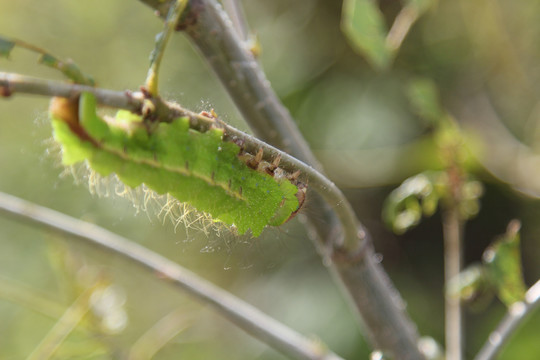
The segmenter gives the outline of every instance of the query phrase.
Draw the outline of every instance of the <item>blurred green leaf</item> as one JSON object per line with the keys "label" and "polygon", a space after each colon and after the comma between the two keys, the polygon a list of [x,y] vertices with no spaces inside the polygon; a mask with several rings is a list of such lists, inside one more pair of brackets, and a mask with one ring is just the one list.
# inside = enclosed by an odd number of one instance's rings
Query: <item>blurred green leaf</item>
{"label": "blurred green leaf", "polygon": [[431,79],[423,78],[415,78],[409,82],[406,92],[413,109],[420,117],[425,119],[434,124],[441,120],[445,113],[440,105],[438,89],[435,83]]}
{"label": "blurred green leaf", "polygon": [[441,181],[441,172],[425,172],[407,179],[389,195],[383,208],[383,217],[385,221],[396,233],[400,234],[415,226],[420,222],[422,215],[426,216],[430,216],[436,211],[440,195],[438,189],[441,187],[437,183]]}
{"label": "blurred green leaf", "polygon": [[484,265],[476,263],[467,267],[467,268],[460,272],[460,274],[449,282],[446,288],[447,295],[454,298],[460,298],[461,302],[465,303],[474,311],[484,310],[494,297],[494,288],[491,282]]}
{"label": "blurred green leaf", "polygon": [[461,200],[459,204],[459,211],[462,219],[466,220],[472,218],[477,215],[480,209],[480,203],[479,198],[483,195],[484,189],[483,184],[476,180],[468,179],[461,185]]}
{"label": "blurred green leaf", "polygon": [[409,0],[405,2],[404,6],[396,17],[392,26],[391,30],[388,30],[384,17],[379,8],[377,0],[344,0],[343,4],[342,23],[342,30],[358,53],[364,56],[373,67],[379,70],[386,70],[390,65],[403,40],[412,26],[420,16],[436,3],[436,0]]}
{"label": "blurred green leaf", "polygon": [[475,145],[469,138],[466,131],[462,129],[456,120],[447,113],[445,113],[438,123],[434,135],[434,140],[438,148],[438,154],[441,162],[444,168],[451,168],[455,166],[459,167],[464,173],[473,173],[478,164],[476,159],[472,155],[470,147]]}
{"label": "blurred green leaf", "polygon": [[483,255],[483,260],[491,280],[497,289],[500,300],[508,306],[523,299],[526,291],[526,287],[523,279],[520,249],[520,239],[519,232],[521,224],[516,220],[512,220],[508,226],[507,232],[486,249]]}
{"label": "blurred green leaf", "polygon": [[[383,218],[389,227],[391,227],[395,233],[400,234],[417,225],[423,216],[429,217],[434,214],[437,209],[441,199],[447,200],[450,195],[449,186],[449,180],[446,172],[442,171],[426,171],[415,176],[406,179],[399,187],[392,191],[386,200],[383,209]],[[481,183],[468,177],[463,182],[459,206],[460,213],[463,219],[468,219],[476,215],[480,208],[479,198],[483,193],[483,187]]]}
{"label": "blurred green leaf", "polygon": [[9,40],[2,37],[0,37],[0,56],[5,57],[7,58],[10,54],[15,45],[15,43],[14,42]]}
{"label": "blurred green leaf", "polygon": [[378,7],[375,0],[344,0],[343,4],[342,23],[342,30],[348,38],[356,51],[365,56],[368,61],[376,68],[380,70],[386,69],[390,65],[393,55],[391,51],[386,45],[387,28],[383,16]]}
{"label": "blurred green leaf", "polygon": [[60,71],[63,75],[72,80],[76,83],[93,86],[95,83],[92,77],[84,74],[72,60],[63,61],[45,51],[38,47],[20,40],[14,39],[9,39],[0,36],[0,56],[8,57],[15,46],[20,47],[41,55],[38,60],[38,63],[42,64]]}

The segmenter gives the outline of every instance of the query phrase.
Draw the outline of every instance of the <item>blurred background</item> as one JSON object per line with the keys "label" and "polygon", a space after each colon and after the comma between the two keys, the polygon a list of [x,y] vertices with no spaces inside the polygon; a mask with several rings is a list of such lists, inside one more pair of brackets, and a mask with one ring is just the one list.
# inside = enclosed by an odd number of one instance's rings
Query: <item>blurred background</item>
{"label": "blurred background", "polygon": [[[540,42],[540,3],[533,0],[515,2],[498,0],[441,0],[426,8],[391,57],[378,62],[354,45],[341,31],[342,2],[309,0],[285,1],[245,0],[243,4],[252,31],[262,47],[261,62],[274,89],[287,106],[332,180],[345,191],[362,221],[371,232],[383,263],[408,305],[408,311],[422,333],[443,343],[443,251],[441,218],[438,212],[404,235],[395,236],[380,217],[384,200],[403,180],[422,171],[443,168],[433,137],[434,124],[411,106],[409,88],[417,80],[429,81],[439,93],[442,109],[460,125],[467,150],[467,170],[485,185],[479,214],[467,223],[465,233],[465,264],[478,262],[485,247],[515,218],[522,220],[522,250],[525,279],[530,287],[540,276],[540,151]],[[18,94],[0,101],[0,190],[104,227],[163,254],[254,305],[297,330],[322,341],[346,359],[363,359],[370,352],[345,302],[297,219],[277,229],[268,229],[259,240],[225,234],[217,237],[164,222],[153,214],[138,213],[128,200],[90,194],[82,176],[76,181],[62,170],[58,151],[52,143],[46,98]],[[91,290],[89,313],[56,352],[58,358],[120,358],[131,353],[133,359],[142,359],[154,354],[156,359],[283,359],[279,353],[256,341],[208,309],[121,259],[7,218],[0,218],[0,359],[23,359],[39,347],[63,313]],[[151,10],[137,1],[83,0],[16,1],[0,0],[0,35],[20,39],[44,48],[61,58],[71,58],[101,86],[116,90],[137,89],[144,81],[154,40],[162,25]],[[174,35],[165,55],[160,84],[163,96],[196,111],[213,109],[231,125],[248,130],[222,86],[184,35]],[[479,312],[466,311],[466,358],[473,357],[506,310],[497,299]],[[500,359],[536,359],[540,353],[540,314],[536,314],[518,331]],[[8,60],[0,58],[0,70],[60,80],[61,75],[36,63],[36,55],[16,47]],[[400,1],[381,0],[380,11],[389,28],[404,5]]]}

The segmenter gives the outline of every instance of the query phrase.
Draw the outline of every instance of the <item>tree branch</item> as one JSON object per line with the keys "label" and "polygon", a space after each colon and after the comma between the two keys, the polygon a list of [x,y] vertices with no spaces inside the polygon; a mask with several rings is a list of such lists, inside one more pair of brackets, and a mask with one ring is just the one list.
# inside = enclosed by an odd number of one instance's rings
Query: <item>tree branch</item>
{"label": "tree branch", "polygon": [[168,282],[182,289],[198,300],[211,306],[220,314],[234,323],[249,334],[288,356],[298,359],[337,360],[341,358],[324,347],[320,342],[310,340],[298,333],[266,315],[257,309],[166,258],[124,238],[97,226],[37,205],[4,193],[0,193],[0,213],[11,216],[22,221],[50,229],[115,253],[133,263],[150,271],[155,274],[161,274],[157,278]]}
{"label": "tree branch", "polygon": [[[308,219],[308,227],[310,235],[328,267],[344,287],[349,298],[366,326],[367,334],[374,347],[388,352],[397,359],[415,359],[422,358],[417,346],[419,338],[414,325],[404,311],[403,302],[379,263],[374,260],[374,250],[368,234],[358,220],[349,202],[345,200],[338,203],[326,202],[318,196],[310,196]],[[234,30],[229,18],[216,0],[191,0],[187,10],[189,14],[178,28],[186,31],[220,79],[255,134],[263,140],[287,152],[321,171],[321,167],[288,112],[270,86],[265,74]],[[156,9],[157,2],[153,0],[139,0]],[[166,14],[160,10],[159,15]]]}
{"label": "tree branch", "polygon": [[233,24],[233,26],[236,30],[239,37],[242,42],[247,42],[249,38],[249,31],[246,19],[245,18],[243,8],[241,2],[238,0],[224,0],[223,5],[228,14]]}
{"label": "tree branch", "polygon": [[475,360],[491,360],[496,358],[496,356],[503,348],[517,329],[523,322],[540,304],[540,281],[537,281],[526,293],[524,300],[511,305],[506,316],[502,320],[495,330],[489,336],[487,341],[475,358]]}
{"label": "tree branch", "polygon": [[[196,113],[184,108],[177,104],[163,101],[158,98],[151,99],[159,102],[160,114],[166,119],[172,119],[183,116],[191,118],[190,127],[203,131],[213,126],[224,128],[224,140],[242,140],[244,151],[256,156],[259,149],[263,149],[263,159],[271,163],[277,156],[281,157],[280,167],[291,173],[300,170],[302,176],[312,189],[316,191],[330,204],[335,206],[334,210],[348,229],[357,229],[357,221],[351,210],[347,207],[348,203],[342,192],[333,183],[320,173],[311,167],[289,155],[249,135],[226,124],[218,119],[213,119],[201,114]],[[143,101],[145,97],[141,92],[120,92],[104,89],[50,80],[44,80],[27,76],[0,72],[0,90],[5,89],[11,96],[17,92],[49,96],[57,96],[71,98],[75,98],[82,92],[89,92],[95,95],[98,102],[103,105],[130,110],[139,114],[144,105]],[[348,236],[357,236],[356,230]]]}

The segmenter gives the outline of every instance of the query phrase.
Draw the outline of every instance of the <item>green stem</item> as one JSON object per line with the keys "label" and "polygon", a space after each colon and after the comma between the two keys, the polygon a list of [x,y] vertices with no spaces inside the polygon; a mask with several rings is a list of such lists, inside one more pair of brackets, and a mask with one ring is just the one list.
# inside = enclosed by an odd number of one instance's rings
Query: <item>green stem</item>
{"label": "green stem", "polygon": [[[451,280],[456,278],[459,274],[461,270],[462,254],[462,237],[463,223],[460,217],[459,210],[457,204],[453,204],[444,212],[443,219],[444,252],[445,284],[449,284]],[[445,298],[445,326],[446,360],[461,360],[463,348],[463,330],[461,305],[459,297],[446,295]]]}
{"label": "green stem", "polygon": [[164,23],[164,30],[156,36],[156,40],[155,47],[151,54],[151,61],[149,70],[147,75],[145,87],[149,94],[155,97],[158,95],[158,77],[160,65],[169,39],[175,28],[188,2],[187,0],[177,0],[174,6],[170,7],[167,17]]}

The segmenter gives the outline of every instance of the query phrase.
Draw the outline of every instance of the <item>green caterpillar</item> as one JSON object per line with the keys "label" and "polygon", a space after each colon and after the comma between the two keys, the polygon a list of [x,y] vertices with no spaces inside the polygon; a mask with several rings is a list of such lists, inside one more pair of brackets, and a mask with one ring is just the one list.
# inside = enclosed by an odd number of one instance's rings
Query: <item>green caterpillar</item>
{"label": "green caterpillar", "polygon": [[296,214],[304,202],[306,187],[293,176],[286,174],[274,164],[262,162],[260,157],[244,153],[236,143],[223,141],[224,130],[213,127],[203,133],[190,128],[188,117],[179,118],[169,123],[161,123],[149,133],[141,117],[120,109],[114,119],[103,119],[96,115],[96,101],[92,93],[82,93],[78,102],[55,97],[51,104],[50,112],[55,140],[62,145],[62,163],[67,166],[86,161],[93,170],[103,176],[115,173],[122,182],[130,187],[135,188],[143,184],[160,195],[169,194],[181,202],[190,204],[198,210],[208,214],[216,221],[233,226],[239,234],[245,234],[250,228],[253,236],[259,236],[266,225],[277,226],[283,224]]}

